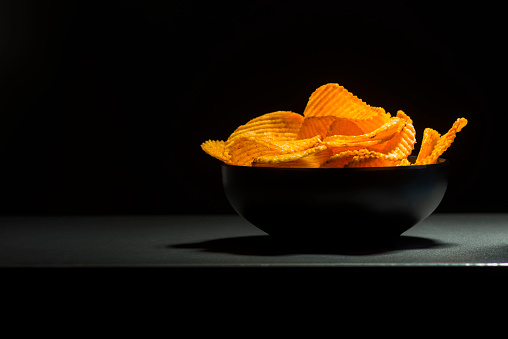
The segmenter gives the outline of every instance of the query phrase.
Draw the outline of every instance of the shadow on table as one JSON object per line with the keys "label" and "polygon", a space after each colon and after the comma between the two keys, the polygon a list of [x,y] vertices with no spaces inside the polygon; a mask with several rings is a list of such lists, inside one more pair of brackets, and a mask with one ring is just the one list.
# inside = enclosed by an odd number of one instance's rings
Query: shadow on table
{"label": "shadow on table", "polygon": [[225,238],[193,243],[173,245],[167,246],[172,248],[199,249],[210,252],[236,254],[258,256],[275,256],[297,254],[336,254],[357,256],[377,254],[396,251],[422,249],[434,249],[448,247],[454,245],[449,243],[444,243],[431,239],[427,238],[403,235],[389,242],[385,242],[376,244],[326,244],[322,243],[318,244],[314,244],[286,241],[274,238],[268,235],[257,235],[253,236],[248,236]]}

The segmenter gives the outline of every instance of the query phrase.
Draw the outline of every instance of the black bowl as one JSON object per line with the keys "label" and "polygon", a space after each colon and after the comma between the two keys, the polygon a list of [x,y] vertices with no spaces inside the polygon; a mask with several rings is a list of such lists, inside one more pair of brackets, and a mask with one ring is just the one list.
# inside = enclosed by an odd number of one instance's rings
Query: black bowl
{"label": "black bowl", "polygon": [[[448,161],[440,158],[437,164],[393,167],[365,168],[280,168],[235,166],[223,164],[222,169],[223,188],[230,203],[237,213],[255,226],[268,234],[278,238],[287,239],[314,240],[332,242],[353,242],[378,241],[395,238],[429,216],[439,205],[445,193],[448,182]],[[409,157],[409,161],[414,161],[416,157]]]}

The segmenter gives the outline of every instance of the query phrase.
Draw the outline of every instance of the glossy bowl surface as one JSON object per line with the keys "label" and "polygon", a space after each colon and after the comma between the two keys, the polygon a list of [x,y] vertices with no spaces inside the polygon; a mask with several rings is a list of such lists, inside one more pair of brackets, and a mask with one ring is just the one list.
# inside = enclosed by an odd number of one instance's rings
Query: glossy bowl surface
{"label": "glossy bowl surface", "polygon": [[[280,168],[235,166],[223,164],[222,169],[223,186],[228,200],[237,213],[258,228],[272,236],[286,239],[315,240],[331,242],[370,241],[384,240],[397,237],[429,216],[439,205],[446,191],[449,171],[449,161],[440,158],[437,164],[427,165],[373,168]],[[414,161],[416,157],[409,157],[409,161]]]}

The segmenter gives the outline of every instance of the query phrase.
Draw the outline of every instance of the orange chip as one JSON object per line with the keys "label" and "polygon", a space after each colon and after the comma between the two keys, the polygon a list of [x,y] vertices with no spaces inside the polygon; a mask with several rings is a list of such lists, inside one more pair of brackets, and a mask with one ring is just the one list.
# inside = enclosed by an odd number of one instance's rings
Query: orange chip
{"label": "orange chip", "polygon": [[227,158],[224,153],[225,143],[224,141],[218,140],[208,140],[201,144],[201,148],[208,154],[226,163],[227,159]]}
{"label": "orange chip", "polygon": [[326,136],[328,132],[330,125],[333,124],[337,117],[329,116],[323,116],[321,117],[308,117],[303,119],[303,122],[298,132],[297,139],[303,139],[312,137],[317,135]]}
{"label": "orange chip", "polygon": [[[384,124],[389,122],[391,117],[389,113],[385,113],[384,109],[380,109],[383,110],[377,115],[365,120],[354,120],[357,125],[363,132],[364,133],[368,133],[373,131],[380,127]],[[374,107],[371,108],[374,109]]]}
{"label": "orange chip", "polygon": [[430,156],[441,136],[437,131],[431,128],[426,128],[423,133],[422,144],[419,151],[416,162],[418,164],[423,163],[424,159]]}
{"label": "orange chip", "polygon": [[335,118],[333,122],[329,127],[326,136],[342,135],[347,136],[351,136],[364,134],[364,132],[359,126],[362,122],[354,122],[353,120],[345,118],[333,117]]}
{"label": "orange chip", "polygon": [[356,156],[346,165],[344,167],[350,168],[367,167],[378,167],[401,166],[407,166],[410,164],[407,158],[397,159],[392,159],[384,154],[377,152],[373,151],[369,151],[368,153]]}
{"label": "orange chip", "polygon": [[371,150],[382,153],[387,155],[389,157],[386,159],[396,160],[400,160],[408,157],[412,152],[414,148],[416,141],[416,132],[409,118],[405,118],[403,113],[397,116],[403,118],[405,123],[401,131],[396,134],[390,139],[378,145],[373,146],[368,148]]}
{"label": "orange chip", "polygon": [[278,111],[276,112],[268,113],[252,119],[245,124],[240,126],[230,135],[225,144],[226,152],[229,146],[236,138],[247,135],[265,137],[275,137],[284,140],[291,140],[295,139],[303,121],[303,116],[299,114],[287,111]]}
{"label": "orange chip", "polygon": [[282,160],[285,157],[290,160],[295,160],[299,158],[298,154],[302,154],[320,143],[320,135],[312,138],[299,140],[283,140],[271,137],[262,138],[248,134],[237,138],[229,145],[227,149],[229,157],[228,159],[228,163],[244,166],[251,166],[252,162],[257,158],[281,157]]}
{"label": "orange chip", "polygon": [[228,157],[227,163],[229,164],[241,166],[251,166],[252,161],[257,157],[265,155],[274,155],[278,154],[278,150],[266,140],[247,135],[245,136],[240,136],[236,138],[227,146],[226,145],[225,153]]}
{"label": "orange chip", "polygon": [[403,128],[406,123],[405,120],[398,117],[394,117],[377,129],[369,133],[358,135],[350,136],[338,135],[327,137],[322,142],[331,147],[338,147],[371,146],[376,145],[390,139]]}
{"label": "orange chip", "polygon": [[328,146],[334,149],[335,153],[338,153],[349,150],[363,149],[371,147],[385,142],[385,139],[361,140],[345,140],[337,139],[334,140],[323,142]]}
{"label": "orange chip", "polygon": [[321,135],[317,135],[311,138],[296,140],[282,140],[274,138],[272,139],[265,139],[272,147],[278,151],[278,154],[286,154],[303,151],[318,145],[321,141]]}
{"label": "orange chip", "polygon": [[398,110],[396,116],[400,118],[405,120],[411,124],[413,124],[413,122],[411,118],[404,112],[402,110]]}
{"label": "orange chip", "polygon": [[283,162],[259,163],[253,162],[253,166],[260,167],[273,167],[296,168],[317,168],[321,167],[324,162],[332,155],[332,150],[322,145],[320,146],[316,146],[313,150],[308,152],[307,154],[296,160],[287,161]]}
{"label": "orange chip", "polygon": [[269,113],[260,116],[249,121],[244,125],[239,126],[228,138],[225,142],[225,149],[224,154],[226,158],[230,158],[229,150],[233,142],[238,138],[244,137],[263,138],[276,138],[282,140],[291,140],[295,139],[298,132],[303,121],[303,116],[294,112],[284,111],[279,111],[275,112]]}
{"label": "orange chip", "polygon": [[440,137],[432,151],[430,155],[414,164],[432,164],[436,163],[438,158],[448,149],[453,142],[456,136],[456,133],[461,132],[462,128],[466,126],[468,121],[464,118],[458,118],[447,133]]}
{"label": "orange chip", "polygon": [[351,150],[343,151],[339,153],[333,155],[327,159],[325,163],[323,163],[322,167],[325,168],[342,168],[346,165],[352,160],[354,156],[365,154],[369,152],[367,149],[358,149],[356,150]]}
{"label": "orange chip", "polygon": [[[278,165],[280,167],[301,167],[305,162],[294,163],[298,161],[313,154],[324,151],[328,148],[324,145],[320,145],[312,148],[297,152],[287,154],[267,155],[260,156],[256,158],[252,161],[252,166],[274,166]],[[314,158],[314,162],[315,162],[318,168],[320,164],[316,163],[317,158]]]}
{"label": "orange chip", "polygon": [[344,135],[348,136],[364,134],[363,130],[359,128],[357,123],[351,119],[345,118],[341,118],[334,116],[320,116],[305,117],[298,134],[297,139],[309,138],[316,135],[329,136],[340,135]]}
{"label": "orange chip", "polygon": [[[208,154],[228,164],[243,166],[303,167],[365,167],[406,166],[411,165],[408,159],[416,143],[416,132],[411,118],[405,113],[399,110],[394,118],[382,108],[368,105],[338,84],[326,84],[315,90],[310,97],[303,115],[287,111],[279,111],[265,114],[251,120],[237,128],[226,141],[216,140],[209,140],[201,144],[202,149]],[[421,147],[415,164],[433,164],[448,149],[458,133],[467,123],[467,119],[459,118],[445,135],[441,136],[437,131],[429,128],[425,129]]]}
{"label": "orange chip", "polygon": [[345,118],[362,121],[366,123],[364,133],[370,132],[387,122],[391,115],[385,112],[382,108],[370,106],[338,84],[330,83],[320,87],[314,91],[310,97],[304,112],[304,117],[321,116],[335,116],[341,118]]}

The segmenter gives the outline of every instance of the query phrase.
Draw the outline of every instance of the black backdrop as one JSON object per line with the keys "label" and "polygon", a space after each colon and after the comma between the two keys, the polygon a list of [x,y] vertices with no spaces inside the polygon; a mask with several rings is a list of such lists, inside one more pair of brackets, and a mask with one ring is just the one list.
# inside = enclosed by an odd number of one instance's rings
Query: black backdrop
{"label": "black backdrop", "polygon": [[398,1],[247,1],[243,2],[187,1],[19,1],[0,1],[0,213],[4,215],[24,214],[233,213],[222,191],[219,162],[201,151],[200,144],[207,139],[225,139],[238,126],[259,115],[278,110],[290,110],[301,114],[313,89],[329,82],[339,83],[371,105],[383,107],[393,114],[400,108],[412,117],[418,133],[417,152],[424,127],[432,127],[444,134],[458,117],[466,117],[470,122],[445,154],[452,162],[452,173],[448,191],[439,212],[504,212],[505,169],[503,165],[506,119],[503,103],[505,83],[503,9],[487,3]]}

